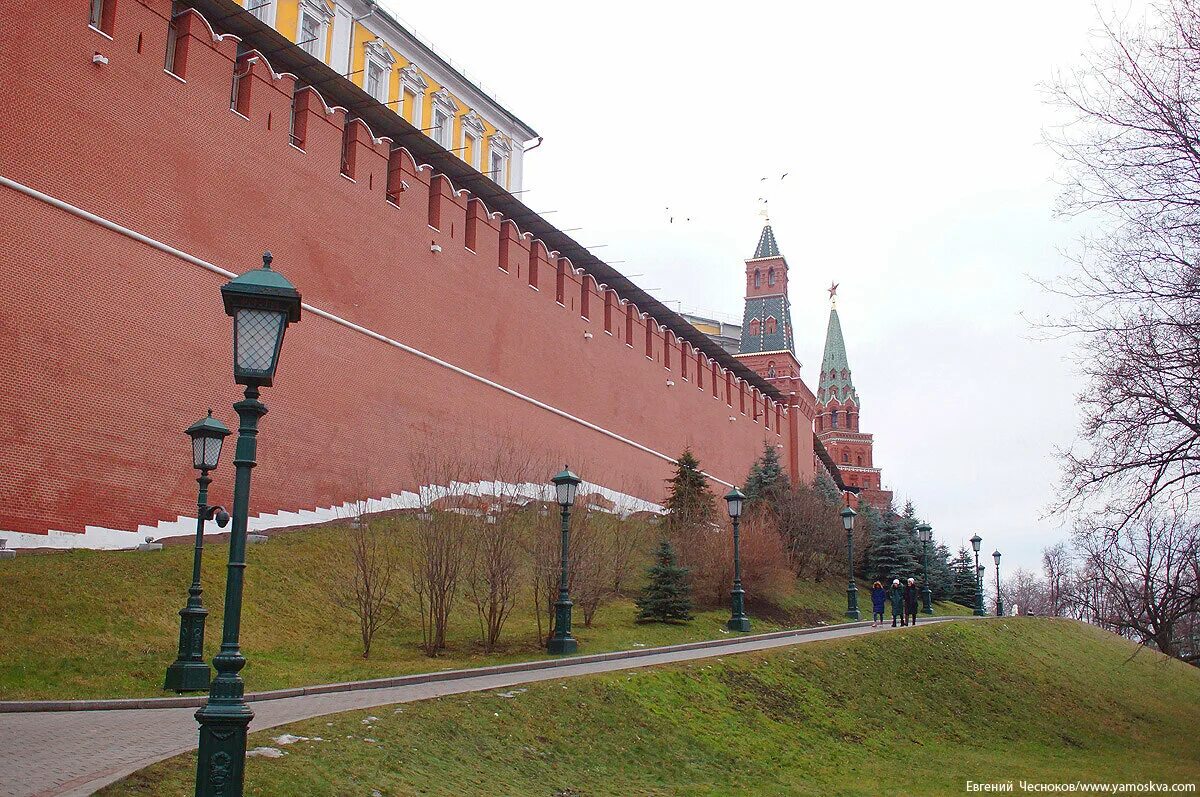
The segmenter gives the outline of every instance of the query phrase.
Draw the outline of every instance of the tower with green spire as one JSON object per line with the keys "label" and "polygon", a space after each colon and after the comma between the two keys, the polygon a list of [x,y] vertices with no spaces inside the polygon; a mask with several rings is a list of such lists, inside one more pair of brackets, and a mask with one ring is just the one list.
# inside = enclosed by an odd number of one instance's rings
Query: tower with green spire
{"label": "tower with green spire", "polygon": [[815,430],[818,438],[826,448],[848,486],[861,488],[863,499],[881,510],[891,503],[892,492],[883,490],[881,469],[873,465],[873,435],[859,431],[861,400],[854,385],[837,305],[837,283],[833,283],[829,289],[831,305],[817,393],[817,412]]}

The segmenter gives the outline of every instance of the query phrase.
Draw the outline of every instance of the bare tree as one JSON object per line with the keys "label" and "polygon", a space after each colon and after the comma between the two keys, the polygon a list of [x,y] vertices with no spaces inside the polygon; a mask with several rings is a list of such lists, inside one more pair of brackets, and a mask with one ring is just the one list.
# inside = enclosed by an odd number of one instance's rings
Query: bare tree
{"label": "bare tree", "polygon": [[1068,214],[1091,212],[1107,222],[1100,234],[1083,242],[1073,274],[1048,287],[1073,301],[1074,313],[1046,326],[1049,332],[1076,336],[1087,385],[1079,397],[1085,415],[1080,446],[1066,453],[1061,509],[1094,500],[1119,529],[1154,503],[1185,506],[1200,474],[1200,393],[1194,389],[1200,376],[1200,1],[1162,0],[1139,22],[1107,20],[1099,32],[1099,46],[1084,65],[1051,86],[1052,99],[1070,114],[1071,120],[1047,136],[1068,169],[1060,206]]}
{"label": "bare tree", "polygon": [[1200,609],[1200,585],[1197,578],[1197,559],[1200,543],[1197,527],[1173,513],[1160,514],[1144,513],[1136,521],[1123,526],[1082,523],[1076,530],[1076,540],[1085,553],[1086,568],[1102,582],[1093,608],[1101,624],[1145,644],[1152,644],[1164,654],[1196,660],[1195,652],[1180,650],[1180,628],[1190,627]]}
{"label": "bare tree", "polygon": [[1065,543],[1060,542],[1054,545],[1044,548],[1042,558],[1046,584],[1047,613],[1055,616],[1062,615],[1069,596],[1066,586],[1071,570],[1071,558]]}
{"label": "bare tree", "polygon": [[428,656],[435,656],[446,647],[446,634],[453,605],[458,593],[459,582],[467,564],[467,546],[473,518],[457,510],[451,487],[462,482],[463,463],[438,459],[431,455],[421,454],[414,461],[414,470],[421,482],[422,510],[411,530],[409,568],[410,584],[417,598],[422,629],[422,648]]}
{"label": "bare tree", "polygon": [[538,637],[541,643],[545,643],[553,633],[554,604],[557,597],[560,575],[560,517],[557,505],[544,503],[539,505],[527,528],[523,543],[526,556],[530,564],[528,571],[530,588],[529,592],[533,605]]}
{"label": "bare tree", "polygon": [[354,614],[358,621],[364,659],[369,658],[373,640],[378,631],[394,619],[398,611],[395,593],[398,585],[396,575],[400,565],[399,550],[394,523],[385,519],[371,519],[367,515],[369,490],[365,486],[367,482],[363,473],[353,476],[355,494],[360,497],[348,504],[345,514],[348,520],[345,542],[333,557],[329,590],[334,603]]}
{"label": "bare tree", "polygon": [[486,651],[494,651],[515,603],[520,569],[523,526],[530,522],[533,511],[528,507],[523,488],[536,471],[539,476],[541,469],[535,468],[527,454],[514,447],[497,449],[491,458],[490,475],[494,481],[494,498],[481,526],[471,538],[466,579],[467,590],[479,618],[481,639]]}
{"label": "bare tree", "polygon": [[1006,611],[1010,612],[1015,611],[1021,615],[1044,615],[1049,613],[1048,587],[1046,579],[1028,570],[1017,568],[1002,580],[1000,590]]}

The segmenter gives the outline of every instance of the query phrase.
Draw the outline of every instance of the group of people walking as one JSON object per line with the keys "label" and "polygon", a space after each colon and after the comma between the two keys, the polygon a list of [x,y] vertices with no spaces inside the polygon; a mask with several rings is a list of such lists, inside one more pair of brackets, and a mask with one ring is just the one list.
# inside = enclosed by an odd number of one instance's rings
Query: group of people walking
{"label": "group of people walking", "polygon": [[901,626],[916,625],[919,591],[913,578],[908,578],[906,584],[902,586],[899,579],[893,579],[890,589],[885,589],[881,582],[875,581],[872,588],[873,616],[872,628],[884,621],[885,601],[891,602],[892,627],[896,627],[898,618]]}

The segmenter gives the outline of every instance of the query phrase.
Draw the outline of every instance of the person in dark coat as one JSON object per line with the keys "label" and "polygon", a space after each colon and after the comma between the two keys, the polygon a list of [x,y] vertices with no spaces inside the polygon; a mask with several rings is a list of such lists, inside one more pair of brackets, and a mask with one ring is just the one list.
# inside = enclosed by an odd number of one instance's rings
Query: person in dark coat
{"label": "person in dark coat", "polygon": [[893,579],[892,585],[888,595],[892,611],[892,627],[896,627],[898,619],[902,618],[903,610],[903,590],[898,579]]}
{"label": "person in dark coat", "polygon": [[909,577],[903,591],[904,617],[902,624],[906,621],[915,626],[918,601],[918,591],[914,579]]}
{"label": "person in dark coat", "polygon": [[873,607],[873,620],[872,627],[876,627],[879,623],[883,622],[886,596],[886,593],[880,581],[875,581],[872,586],[872,590],[871,595]]}

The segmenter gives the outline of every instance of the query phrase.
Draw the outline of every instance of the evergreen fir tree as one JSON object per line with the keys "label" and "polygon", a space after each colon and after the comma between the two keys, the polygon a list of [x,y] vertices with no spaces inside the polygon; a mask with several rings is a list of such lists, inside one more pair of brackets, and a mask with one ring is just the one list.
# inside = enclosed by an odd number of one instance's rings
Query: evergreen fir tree
{"label": "evergreen fir tree", "polygon": [[978,587],[975,562],[971,552],[961,546],[955,560],[950,566],[953,576],[950,600],[970,608],[975,606],[977,589]]}
{"label": "evergreen fir tree", "polygon": [[647,570],[649,581],[635,602],[639,610],[636,620],[658,622],[689,621],[694,618],[691,614],[692,604],[687,577],[688,570],[677,565],[674,551],[669,542],[664,539],[655,554],[656,563]]}
{"label": "evergreen fir tree", "polygon": [[911,535],[906,527],[905,518],[890,512],[881,519],[881,527],[872,539],[870,549],[870,564],[868,568],[868,578],[888,584],[894,579],[900,579],[902,583],[909,577],[919,578],[920,570],[914,557]]}
{"label": "evergreen fir tree", "polygon": [[761,499],[769,499],[777,496],[779,492],[788,485],[775,447],[768,442],[764,442],[763,452],[760,456],[752,465],[745,484],[744,491],[748,501],[752,502]]}
{"label": "evergreen fir tree", "polygon": [[951,600],[953,595],[954,574],[951,568],[950,552],[946,544],[940,543],[930,552],[929,567],[929,585],[935,601]]}
{"label": "evergreen fir tree", "polygon": [[700,470],[700,463],[688,447],[677,461],[675,474],[668,482],[668,494],[663,504],[667,510],[666,525],[669,534],[677,539],[681,531],[685,537],[698,528],[711,522],[715,519],[714,496],[709,487],[707,479]]}

